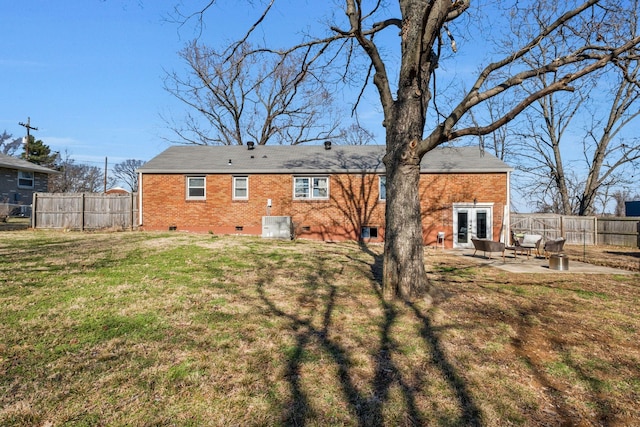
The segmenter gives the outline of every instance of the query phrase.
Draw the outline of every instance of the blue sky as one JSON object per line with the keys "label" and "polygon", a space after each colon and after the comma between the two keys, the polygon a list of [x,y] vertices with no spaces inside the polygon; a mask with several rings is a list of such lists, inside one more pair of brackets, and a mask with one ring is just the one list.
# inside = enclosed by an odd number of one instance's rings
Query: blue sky
{"label": "blue sky", "polygon": [[[49,0],[0,0],[3,20],[0,26],[0,129],[21,138],[26,130],[19,123],[30,117],[32,125],[39,128],[32,135],[63,155],[67,153],[78,162],[103,168],[106,157],[110,167],[127,159],[149,160],[170,145],[163,137],[173,136],[160,115],[181,119],[186,107],[162,88],[165,71],[185,69],[178,53],[193,36],[193,27],[180,27],[166,20],[179,0],[65,0],[56,2]],[[277,31],[268,33],[269,41],[286,45],[308,23],[331,13],[331,2],[288,0],[299,7],[289,9],[286,1],[277,3],[263,27]],[[235,39],[255,18],[255,12],[243,2],[223,2],[207,13],[203,39],[209,45],[220,46],[228,39]],[[472,21],[468,21],[467,34],[460,30],[459,49],[454,61],[442,66],[439,84],[446,88],[446,79],[460,82],[477,72],[478,55],[487,55],[490,49],[476,49],[477,41],[485,39],[486,34],[476,32]],[[362,123],[377,136],[376,143],[384,143],[379,99],[374,94],[361,102],[359,114]],[[563,147],[571,155],[581,155],[581,150],[576,145]],[[183,1],[188,11],[204,3],[199,1]],[[344,106],[355,98],[346,90]]]}
{"label": "blue sky", "polygon": [[169,145],[160,137],[168,133],[159,115],[182,110],[182,106],[163,89],[164,69],[170,70],[181,66],[177,54],[186,40],[166,18],[174,2],[170,0],[138,2],[134,0],[67,0],[60,2],[45,0],[2,1],[2,23],[0,27],[0,94],[0,133],[4,130],[16,137],[25,135],[25,128],[17,124],[31,118],[31,124],[39,129],[32,134],[51,147],[52,151],[68,152],[76,161],[102,167],[107,156],[110,165],[129,159],[149,160]]}
{"label": "blue sky", "polygon": [[[5,130],[15,137],[25,136],[26,129],[18,124],[28,119],[38,130],[31,133],[54,150],[68,155],[79,163],[103,167],[106,157],[110,167],[127,159],[149,160],[170,145],[163,137],[173,136],[161,116],[179,118],[184,116],[185,106],[162,88],[165,71],[181,70],[185,67],[177,54],[195,34],[193,26],[180,27],[168,20],[178,0],[65,0],[59,3],[48,0],[32,0],[14,1],[2,0],[2,18],[0,29],[0,94],[0,132]],[[246,23],[255,18],[251,9],[224,2],[207,12],[203,40],[214,45],[236,36],[247,28]],[[267,25],[271,28],[291,28],[290,23],[300,22],[278,3],[270,14]],[[377,128],[382,121],[379,114],[378,100],[374,98],[369,115],[365,112],[360,117],[366,120],[368,116]],[[287,43],[288,30],[278,32],[272,41]],[[308,19],[308,8],[298,8]],[[381,128],[374,132],[381,136]]]}

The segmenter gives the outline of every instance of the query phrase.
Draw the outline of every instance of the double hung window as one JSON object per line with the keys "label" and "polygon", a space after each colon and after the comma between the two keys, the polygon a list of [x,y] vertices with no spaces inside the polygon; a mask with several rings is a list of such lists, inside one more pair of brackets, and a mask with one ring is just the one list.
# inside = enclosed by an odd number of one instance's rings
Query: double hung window
{"label": "double hung window", "polygon": [[329,199],[329,190],[328,177],[294,177],[294,199]]}
{"label": "double hung window", "polygon": [[34,173],[32,172],[22,171],[18,171],[18,187],[23,188],[30,188],[28,189],[34,188]]}
{"label": "double hung window", "polygon": [[203,176],[187,176],[187,200],[206,200],[206,178]]}
{"label": "double hung window", "polygon": [[248,194],[249,189],[248,184],[248,176],[238,176],[233,178],[233,200],[248,200],[249,195]]}

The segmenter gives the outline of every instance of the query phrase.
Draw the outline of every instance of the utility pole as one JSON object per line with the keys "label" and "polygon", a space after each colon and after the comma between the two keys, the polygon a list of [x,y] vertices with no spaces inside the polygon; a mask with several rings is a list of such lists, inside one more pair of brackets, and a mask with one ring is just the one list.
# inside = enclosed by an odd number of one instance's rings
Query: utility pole
{"label": "utility pole", "polygon": [[29,158],[29,148],[30,134],[30,130],[38,130],[38,128],[30,126],[30,118],[29,116],[26,124],[21,122],[18,124],[26,128],[27,132],[27,137],[25,144],[26,144],[25,149],[25,157],[27,161]]}

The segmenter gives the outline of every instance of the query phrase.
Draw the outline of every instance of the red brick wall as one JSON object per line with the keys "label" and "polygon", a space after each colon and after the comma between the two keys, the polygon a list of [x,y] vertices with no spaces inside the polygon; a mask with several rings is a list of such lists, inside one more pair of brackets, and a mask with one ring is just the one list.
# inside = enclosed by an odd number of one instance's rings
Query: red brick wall
{"label": "red brick wall", "polygon": [[[142,226],[148,230],[167,230],[173,225],[179,230],[220,234],[244,234],[261,235],[262,216],[267,215],[267,198],[273,201],[268,214],[275,216],[291,216],[297,237],[330,240],[354,240],[358,238],[362,226],[378,227],[378,238],[372,241],[382,241],[384,236],[384,203],[378,200],[378,175],[341,174],[331,177],[329,185],[330,200],[293,200],[293,175],[249,175],[249,200],[232,200],[233,177],[229,175],[206,175],[206,200],[186,200],[186,175],[144,174],[142,180]],[[437,231],[446,231],[447,246],[451,247],[452,225],[452,202],[494,202],[493,222],[494,236],[498,235],[506,202],[507,173],[497,174],[451,174],[423,175],[420,188],[425,231],[425,244],[435,244]]]}
{"label": "red brick wall", "polygon": [[493,203],[493,221],[492,226],[493,240],[498,240],[502,229],[505,207],[508,203],[507,196],[508,177],[507,173],[479,174],[436,174],[422,175],[420,188],[425,244],[430,245],[435,245],[437,240],[437,234],[440,230],[445,232],[445,247],[453,247],[453,203],[465,203],[474,204],[474,199],[477,204]]}

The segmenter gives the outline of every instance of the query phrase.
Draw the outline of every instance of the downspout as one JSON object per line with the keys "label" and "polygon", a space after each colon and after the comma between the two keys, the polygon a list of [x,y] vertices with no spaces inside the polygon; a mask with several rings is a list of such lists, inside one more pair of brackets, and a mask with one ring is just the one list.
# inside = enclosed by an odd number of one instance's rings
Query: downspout
{"label": "downspout", "polygon": [[506,188],[507,190],[506,205],[504,209],[504,213],[503,217],[505,222],[503,240],[506,246],[511,244],[510,239],[511,234],[510,223],[511,194],[511,187],[510,182],[511,176],[511,172],[509,169],[507,172],[507,182]]}
{"label": "downspout", "polygon": [[142,202],[143,196],[143,173],[139,173],[138,186],[138,205],[139,213],[138,218],[139,226],[143,226],[143,212],[142,208],[143,204]]}

